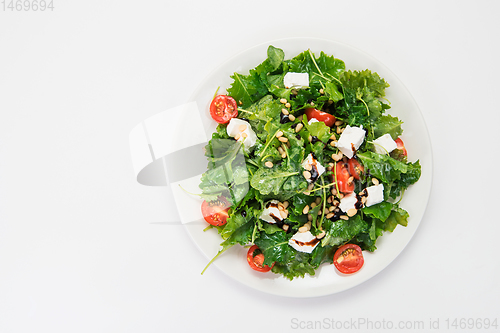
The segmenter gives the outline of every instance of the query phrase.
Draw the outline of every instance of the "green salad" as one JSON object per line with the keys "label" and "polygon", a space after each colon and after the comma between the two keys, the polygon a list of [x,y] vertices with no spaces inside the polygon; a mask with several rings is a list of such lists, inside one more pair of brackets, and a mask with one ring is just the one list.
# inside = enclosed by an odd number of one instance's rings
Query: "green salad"
{"label": "green salad", "polygon": [[266,59],[247,74],[234,73],[232,83],[225,95],[216,95],[210,106],[210,114],[219,124],[206,148],[209,169],[202,175],[200,186],[203,200],[202,211],[209,228],[216,228],[222,239],[220,251],[212,261],[233,245],[250,246],[247,257],[250,267],[261,272],[270,271],[290,279],[315,274],[315,270],[323,263],[334,264],[341,273],[350,274],[362,269],[364,259],[361,251],[375,251],[377,238],[401,225],[406,227],[409,215],[399,204],[405,190],[420,179],[421,171],[419,161],[409,162],[402,139],[402,121],[386,113],[391,104],[384,96],[389,84],[376,73],[369,70],[357,71],[347,70],[343,61],[322,52],[317,56],[308,50],[287,61],[282,49],[269,46]]}

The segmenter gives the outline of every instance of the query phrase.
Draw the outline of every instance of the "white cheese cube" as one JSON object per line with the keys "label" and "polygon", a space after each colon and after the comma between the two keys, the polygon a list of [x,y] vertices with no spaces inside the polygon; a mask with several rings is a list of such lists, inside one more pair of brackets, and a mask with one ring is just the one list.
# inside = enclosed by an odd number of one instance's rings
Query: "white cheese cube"
{"label": "white cheese cube", "polygon": [[383,201],[384,201],[384,188],[383,184],[377,184],[379,185],[374,185],[366,188],[367,195],[367,199],[364,206],[368,207],[379,203]]}
{"label": "white cheese cube", "polygon": [[313,182],[317,180],[326,170],[321,164],[320,162],[315,159],[312,153],[310,153],[307,157],[302,163],[302,167],[306,170],[310,172],[312,178],[306,179],[309,182]]}
{"label": "white cheese cube", "polygon": [[254,146],[257,140],[257,137],[250,124],[246,121],[236,118],[232,118],[227,126],[226,130],[228,135],[235,138],[238,137],[237,141],[241,142],[242,140],[245,148],[248,151],[250,147]]}
{"label": "white cheese cube", "polygon": [[299,73],[289,72],[285,74],[283,82],[286,89],[293,88],[307,88],[309,85],[309,77],[308,73]]}
{"label": "white cheese cube", "polygon": [[358,201],[356,194],[353,192],[344,196],[340,201],[339,207],[343,212],[347,212],[351,209],[357,209],[355,206]]}
{"label": "white cheese cube", "polygon": [[396,143],[392,138],[390,134],[384,134],[384,135],[380,137],[373,141],[374,148],[376,153],[381,154],[386,154],[391,152],[398,147]]}
{"label": "white cheese cube", "polygon": [[342,133],[338,141],[337,146],[342,153],[349,158],[352,158],[356,150],[360,147],[364,140],[365,136],[365,130],[361,127],[350,127],[348,124]]}
{"label": "white cheese cube", "polygon": [[271,200],[267,202],[266,202],[264,207],[265,207],[259,218],[264,221],[273,224],[283,220],[283,219],[278,208],[279,201],[277,200]]}
{"label": "white cheese cube", "polygon": [[311,253],[318,244],[319,244],[320,240],[315,237],[310,231],[309,231],[301,233],[297,232],[289,241],[289,245],[293,247],[294,249],[298,251],[307,253]]}

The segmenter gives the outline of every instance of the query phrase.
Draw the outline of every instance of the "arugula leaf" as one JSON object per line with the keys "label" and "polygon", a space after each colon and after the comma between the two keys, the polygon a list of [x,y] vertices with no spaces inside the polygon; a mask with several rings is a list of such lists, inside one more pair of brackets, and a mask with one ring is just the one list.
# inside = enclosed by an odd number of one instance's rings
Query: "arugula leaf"
{"label": "arugula leaf", "polygon": [[275,232],[271,234],[267,234],[266,232],[260,232],[259,237],[255,241],[255,243],[259,248],[265,256],[264,265],[271,266],[273,262],[285,262],[290,260],[294,255],[295,251],[288,243],[291,236],[286,234],[282,229],[281,231]]}
{"label": "arugula leaf", "polygon": [[367,207],[362,208],[362,211],[366,214],[382,221],[383,222],[388,218],[391,213],[393,206],[393,204],[386,201],[383,201],[383,202]]}
{"label": "arugula leaf", "polygon": [[250,185],[264,195],[269,195],[267,194],[274,193],[275,195],[279,195],[281,187],[288,177],[298,174],[300,172],[295,172],[278,167],[274,167],[272,168],[262,168],[258,169],[251,179]]}
{"label": "arugula leaf", "polygon": [[377,138],[385,134],[389,133],[394,141],[402,134],[402,130],[401,126],[402,122],[397,117],[393,117],[389,115],[384,115],[377,119],[377,122],[373,126],[375,138]]}
{"label": "arugula leaf", "polygon": [[399,224],[406,227],[408,222],[409,215],[407,211],[403,209],[398,207],[397,209],[392,211],[391,214],[385,222],[385,228],[383,228],[387,231],[393,232],[397,225]]}
{"label": "arugula leaf", "polygon": [[370,174],[376,177],[380,180],[385,183],[392,183],[392,182],[400,179],[402,173],[406,173],[408,169],[407,165],[404,163],[396,160],[386,155],[379,154],[372,152],[368,151],[363,153],[358,153],[357,156],[362,162],[365,168],[365,170],[369,170]]}
{"label": "arugula leaf", "polygon": [[367,223],[363,220],[359,214],[346,221],[341,219],[336,221],[332,221],[327,219],[324,223],[324,229],[326,233],[325,237],[321,240],[321,246],[336,246],[348,241],[351,239],[363,230],[367,228]]}
{"label": "arugula leaf", "polygon": [[345,88],[350,88],[361,93],[366,87],[366,91],[372,92],[374,97],[381,97],[385,96],[385,89],[390,86],[387,82],[376,73],[367,69],[362,71],[353,71],[349,70],[344,72],[340,75],[340,79],[342,82]]}

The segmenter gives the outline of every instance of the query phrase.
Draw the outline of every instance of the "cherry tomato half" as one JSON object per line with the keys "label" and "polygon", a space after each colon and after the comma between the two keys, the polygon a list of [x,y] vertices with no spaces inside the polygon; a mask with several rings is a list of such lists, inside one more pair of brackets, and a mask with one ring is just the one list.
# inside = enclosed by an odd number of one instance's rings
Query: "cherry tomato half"
{"label": "cherry tomato half", "polygon": [[349,179],[351,176],[348,170],[348,163],[346,163],[342,161],[336,163],[336,177],[338,184],[339,191],[345,193],[350,193],[354,191],[354,183],[353,181],[349,182]]}
{"label": "cherry tomato half", "polygon": [[349,172],[355,179],[360,180],[361,178],[361,176],[364,172],[364,168],[356,159],[352,158],[348,160],[348,164]]}
{"label": "cherry tomato half", "polygon": [[221,196],[218,200],[209,202],[203,201],[201,208],[205,221],[212,225],[217,226],[221,226],[226,224],[228,216],[229,205],[227,201]]}
{"label": "cherry tomato half", "polygon": [[229,122],[231,118],[237,117],[238,113],[236,101],[232,97],[224,95],[217,95],[212,101],[210,105],[210,113],[212,117],[215,121],[219,123],[224,124]]}
{"label": "cherry tomato half", "polygon": [[305,113],[309,122],[313,117],[319,121],[324,121],[325,125],[330,127],[335,123],[336,119],[336,117],[328,113],[320,111],[314,108],[307,108],[305,112]]}
{"label": "cherry tomato half", "polygon": [[265,258],[263,254],[261,253],[254,256],[254,252],[259,249],[257,245],[254,245],[248,250],[247,255],[247,259],[248,263],[252,269],[253,269],[260,272],[267,272],[271,270],[274,265],[274,262],[270,267],[266,265],[264,267],[263,264]]}
{"label": "cherry tomato half", "polygon": [[357,245],[353,244],[347,244],[342,246],[336,251],[334,255],[333,262],[336,268],[342,273],[346,274],[350,274],[358,271],[364,264],[364,260],[361,248]]}
{"label": "cherry tomato half", "polygon": [[407,151],[403,142],[400,138],[397,138],[395,141],[397,145],[397,149],[403,151],[403,155],[406,156],[407,156]]}

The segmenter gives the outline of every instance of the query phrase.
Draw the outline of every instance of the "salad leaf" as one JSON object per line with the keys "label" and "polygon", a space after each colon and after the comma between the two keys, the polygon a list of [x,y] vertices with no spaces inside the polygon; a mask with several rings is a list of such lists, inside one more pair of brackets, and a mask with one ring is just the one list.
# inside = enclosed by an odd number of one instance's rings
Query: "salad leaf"
{"label": "salad leaf", "polygon": [[380,180],[385,183],[391,183],[401,178],[401,174],[407,172],[408,168],[406,164],[402,162],[396,160],[386,155],[379,154],[372,152],[368,151],[366,152],[357,154],[358,158],[362,161],[362,163],[367,171],[368,170],[370,174],[376,177]]}
{"label": "salad leaf", "polygon": [[298,174],[298,171],[292,171],[284,169],[280,167],[274,167],[272,168],[260,168],[253,176],[250,183],[252,187],[259,191],[261,194],[266,195],[272,193],[276,195],[279,195],[281,187],[286,180],[290,177]]}
{"label": "salad leaf", "polygon": [[374,133],[375,139],[387,133],[391,135],[392,139],[395,140],[402,134],[402,130],[401,126],[402,122],[397,117],[393,117],[389,115],[381,116],[373,126]]}

